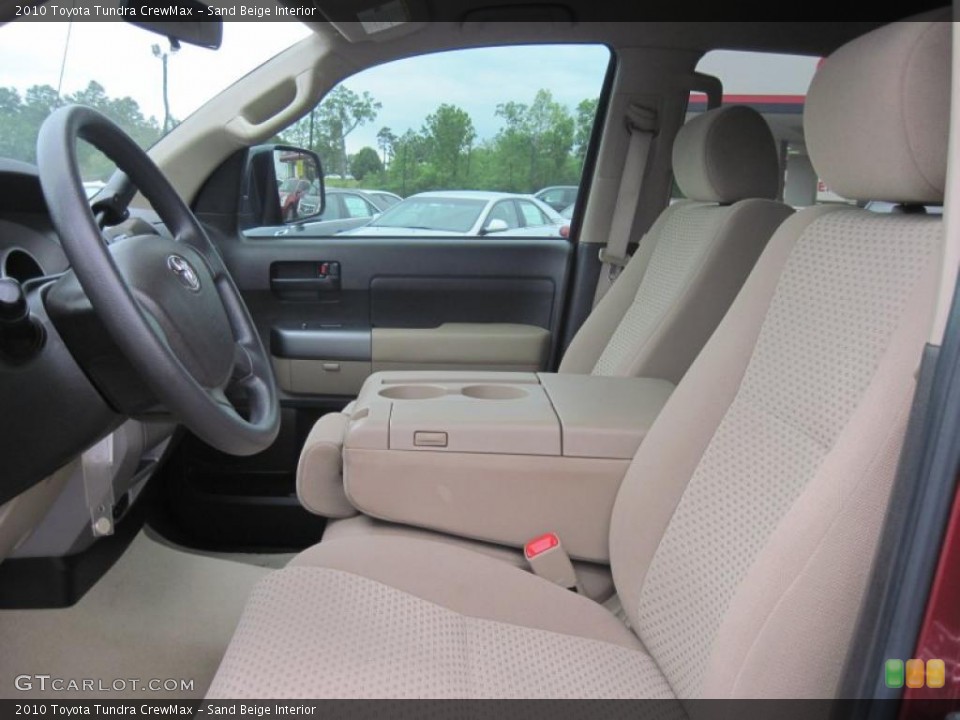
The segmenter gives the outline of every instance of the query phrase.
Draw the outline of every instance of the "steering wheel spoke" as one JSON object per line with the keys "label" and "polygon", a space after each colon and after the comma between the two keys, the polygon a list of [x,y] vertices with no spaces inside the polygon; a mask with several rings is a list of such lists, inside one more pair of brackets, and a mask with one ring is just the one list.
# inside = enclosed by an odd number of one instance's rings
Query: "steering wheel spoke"
{"label": "steering wheel spoke", "polygon": [[197,223],[196,227],[189,227],[177,233],[174,239],[178,243],[191,248],[202,258],[214,280],[218,281],[230,275],[218,251],[203,228]]}
{"label": "steering wheel spoke", "polygon": [[254,365],[248,350],[242,343],[238,342],[235,346],[233,369],[231,375],[231,384],[237,384],[241,385],[250,379],[254,376]]}

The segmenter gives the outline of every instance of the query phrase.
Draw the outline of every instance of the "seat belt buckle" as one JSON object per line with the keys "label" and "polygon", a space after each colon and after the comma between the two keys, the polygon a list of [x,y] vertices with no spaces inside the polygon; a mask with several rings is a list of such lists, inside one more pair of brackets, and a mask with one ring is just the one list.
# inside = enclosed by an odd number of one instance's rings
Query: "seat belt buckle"
{"label": "seat belt buckle", "polygon": [[580,590],[574,567],[559,538],[555,533],[546,533],[529,540],[524,546],[524,555],[534,574],[562,587],[569,589]]}

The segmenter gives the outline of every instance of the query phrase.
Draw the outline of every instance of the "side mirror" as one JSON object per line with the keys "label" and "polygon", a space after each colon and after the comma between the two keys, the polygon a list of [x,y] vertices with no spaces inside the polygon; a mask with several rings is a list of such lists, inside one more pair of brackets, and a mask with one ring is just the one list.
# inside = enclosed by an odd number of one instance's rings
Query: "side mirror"
{"label": "side mirror", "polygon": [[248,150],[241,188],[239,225],[242,230],[298,223],[318,217],[325,211],[325,190],[321,160],[314,152],[294,147],[278,145],[262,145],[253,147]]}
{"label": "side mirror", "polygon": [[489,221],[483,229],[482,234],[485,235],[494,233],[507,231],[509,227],[508,223],[504,220],[500,218],[494,218]]}

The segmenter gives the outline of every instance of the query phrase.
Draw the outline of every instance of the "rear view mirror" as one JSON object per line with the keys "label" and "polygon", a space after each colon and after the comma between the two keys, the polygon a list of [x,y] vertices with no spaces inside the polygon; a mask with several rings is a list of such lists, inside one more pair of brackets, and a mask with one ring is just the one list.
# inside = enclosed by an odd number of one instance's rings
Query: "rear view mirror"
{"label": "rear view mirror", "polygon": [[143,5],[142,0],[122,0],[121,4],[127,21],[150,32],[164,36],[177,43],[184,43],[216,50],[222,45],[223,23],[219,18],[209,16],[208,6],[198,0],[175,0],[164,7],[175,7],[180,11],[178,16],[186,19],[174,21],[156,21],[143,19],[140,10]]}
{"label": "rear view mirror", "polygon": [[239,208],[241,229],[247,229],[299,223],[322,215],[325,209],[325,191],[321,161],[315,153],[295,147],[278,145],[261,145],[249,149],[241,189]]}

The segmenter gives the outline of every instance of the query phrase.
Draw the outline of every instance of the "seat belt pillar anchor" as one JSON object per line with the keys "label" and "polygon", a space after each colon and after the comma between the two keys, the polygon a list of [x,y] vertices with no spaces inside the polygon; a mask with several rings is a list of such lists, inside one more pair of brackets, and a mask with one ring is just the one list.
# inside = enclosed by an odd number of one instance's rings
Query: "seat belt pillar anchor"
{"label": "seat belt pillar anchor", "polygon": [[659,126],[657,110],[636,105],[631,105],[627,111],[625,120],[627,125],[628,130],[632,133],[637,131],[654,135],[658,132]]}

